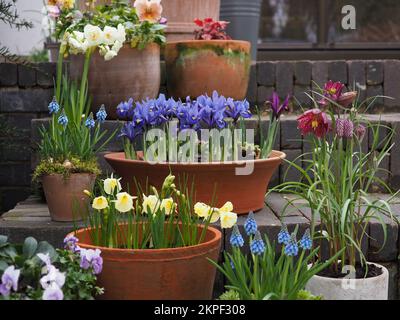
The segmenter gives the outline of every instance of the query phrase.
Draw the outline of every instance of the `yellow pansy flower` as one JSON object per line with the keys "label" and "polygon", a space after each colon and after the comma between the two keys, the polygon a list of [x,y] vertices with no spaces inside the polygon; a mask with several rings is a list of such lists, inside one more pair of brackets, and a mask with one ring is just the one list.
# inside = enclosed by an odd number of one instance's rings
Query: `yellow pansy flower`
{"label": "yellow pansy flower", "polygon": [[97,210],[101,210],[106,208],[108,207],[108,203],[107,199],[103,196],[99,196],[99,197],[94,198],[92,205],[93,208]]}
{"label": "yellow pansy flower", "polygon": [[116,195],[117,199],[118,200],[114,200],[115,204],[115,207],[119,212],[124,213],[129,211],[133,209],[133,197],[126,192],[121,192],[123,193],[119,193]]}

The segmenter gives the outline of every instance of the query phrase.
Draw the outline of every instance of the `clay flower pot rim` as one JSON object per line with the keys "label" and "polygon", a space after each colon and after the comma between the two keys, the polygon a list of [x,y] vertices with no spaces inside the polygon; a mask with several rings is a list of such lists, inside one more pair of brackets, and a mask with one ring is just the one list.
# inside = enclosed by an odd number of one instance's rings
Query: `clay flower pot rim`
{"label": "clay flower pot rim", "polygon": [[233,161],[224,163],[225,162],[195,162],[197,163],[190,162],[186,163],[182,162],[157,162],[153,163],[149,161],[139,160],[126,159],[124,152],[117,152],[105,154],[104,157],[105,159],[116,160],[116,159],[121,162],[129,163],[146,164],[153,165],[155,164],[160,166],[181,165],[194,167],[197,166],[203,167],[206,166],[235,166],[253,162],[256,164],[259,163],[272,162],[278,159],[282,160],[286,158],[286,154],[282,151],[272,150],[273,156],[266,159],[244,160]]}
{"label": "clay flower pot rim", "polygon": [[[143,255],[147,254],[153,255],[159,253],[165,253],[169,252],[174,253],[178,253],[190,250],[194,248],[199,249],[203,248],[208,247],[213,244],[218,242],[222,237],[221,231],[212,226],[208,226],[208,231],[212,233],[212,239],[200,244],[188,246],[171,248],[153,249],[129,249],[113,248],[98,246],[81,242],[80,240],[78,241],[78,245],[82,245],[86,248],[93,249],[99,249],[103,252],[116,252],[129,254],[136,253],[140,253]],[[75,236],[79,239],[79,235],[90,230],[92,228],[88,227],[79,229],[68,234],[67,236]],[[198,225],[198,228],[204,229],[204,225]]]}
{"label": "clay flower pot rim", "polygon": [[[96,176],[97,175],[93,173],[83,172],[75,172],[73,173],[68,174],[70,175],[65,176],[65,179],[69,179],[71,176],[84,175],[92,176]],[[59,173],[51,173],[47,174],[45,174],[39,178],[42,179],[45,177],[54,176],[58,177],[59,176],[63,176],[64,178],[63,174]]]}
{"label": "clay flower pot rim", "polygon": [[[372,277],[366,278],[362,278],[352,279],[350,280],[355,281],[359,283],[362,282],[370,282],[374,281],[379,278],[384,277],[388,274],[388,269],[384,266],[380,264],[373,262],[367,262],[367,264],[372,265],[374,265],[381,268],[382,269],[382,273],[380,275]],[[315,279],[324,279],[324,281],[336,282],[340,282],[346,279],[344,278],[336,278],[328,277],[324,276],[314,275]]]}
{"label": "clay flower pot rim", "polygon": [[219,39],[211,40],[197,40],[194,39],[190,40],[184,40],[168,41],[166,44],[166,46],[173,46],[179,44],[188,44],[195,43],[212,44],[229,43],[233,43],[240,44],[244,46],[249,46],[251,45],[249,41],[239,40],[232,40],[234,39],[226,40]]}

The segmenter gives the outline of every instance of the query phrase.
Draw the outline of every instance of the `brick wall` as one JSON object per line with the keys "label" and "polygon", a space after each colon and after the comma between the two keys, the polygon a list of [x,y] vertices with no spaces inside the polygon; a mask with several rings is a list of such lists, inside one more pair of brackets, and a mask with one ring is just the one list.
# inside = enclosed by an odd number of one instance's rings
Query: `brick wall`
{"label": "brick wall", "polygon": [[[31,192],[30,185],[30,179],[31,171],[30,162],[32,150],[30,125],[31,119],[47,117],[47,106],[53,94],[53,76],[55,72],[55,64],[47,63],[39,64],[32,68],[6,63],[0,63],[0,212],[5,211],[12,207]],[[247,99],[251,102],[262,106],[264,101],[269,98],[274,89],[283,97],[288,93],[293,94],[297,100],[304,104],[309,102],[303,92],[312,88],[314,82],[321,85],[329,79],[341,81],[350,87],[354,83],[363,96],[381,94],[394,97],[396,100],[381,99],[373,110],[388,112],[400,112],[400,60],[355,61],[299,61],[259,62],[252,66]],[[294,159],[303,152],[305,147],[300,141],[295,140],[300,138],[296,126],[295,117],[287,117],[282,126],[278,147],[287,153],[289,159]],[[400,187],[400,151],[395,150],[390,159],[383,165],[394,173],[391,180],[396,188]],[[165,65],[162,66],[161,92],[166,92],[165,83]],[[286,167],[282,166],[274,179],[275,183],[283,178]],[[388,121],[395,126],[399,122],[398,115],[386,117]],[[295,170],[288,172],[288,179],[295,179],[297,174]]]}
{"label": "brick wall", "polygon": [[55,65],[50,63],[42,63],[30,67],[8,63],[0,63],[0,212],[5,211],[11,208],[19,201],[27,197],[31,192],[31,169],[30,165],[31,157],[31,120],[47,116],[47,106],[53,95],[53,76],[55,73]]}

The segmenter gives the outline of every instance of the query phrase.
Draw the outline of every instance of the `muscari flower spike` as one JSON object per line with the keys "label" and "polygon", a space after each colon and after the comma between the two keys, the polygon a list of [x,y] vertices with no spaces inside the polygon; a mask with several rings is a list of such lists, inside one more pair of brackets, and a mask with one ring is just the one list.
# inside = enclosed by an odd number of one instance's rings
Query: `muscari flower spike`
{"label": "muscari flower spike", "polygon": [[65,126],[63,127],[67,126],[68,122],[68,117],[66,115],[64,110],[62,110],[62,112],[58,119],[58,123],[61,125]]}
{"label": "muscari flower spike", "polygon": [[259,231],[257,230],[255,234],[255,236],[253,240],[251,241],[250,246],[251,253],[255,255],[262,255],[265,251],[265,244],[261,237],[261,235]]}
{"label": "muscari flower spike", "polygon": [[257,225],[256,220],[255,220],[253,211],[250,211],[248,216],[245,222],[244,227],[245,231],[248,236],[256,234],[258,226]]}
{"label": "muscari flower spike", "polygon": [[234,226],[230,239],[230,243],[232,247],[242,247],[244,244],[244,240],[241,234],[237,225],[234,225]]}
{"label": "muscari flower spike", "polygon": [[90,129],[94,128],[95,126],[95,122],[93,118],[93,114],[91,112],[90,114],[87,118],[85,122],[85,126]]}
{"label": "muscari flower spike", "polygon": [[287,245],[289,242],[291,238],[286,225],[283,225],[278,235],[278,243],[281,244]]}
{"label": "muscari flower spike", "polygon": [[297,256],[298,254],[299,249],[298,246],[295,233],[292,233],[291,238],[289,242],[285,247],[284,249],[284,253],[288,256]]}
{"label": "muscari flower spike", "polygon": [[103,123],[106,120],[107,116],[107,112],[106,112],[104,104],[102,104],[98,112],[96,113],[96,117],[99,123]]}
{"label": "muscari flower spike", "polygon": [[58,113],[58,112],[60,108],[60,107],[56,99],[56,97],[53,97],[53,100],[49,103],[48,107],[49,111],[50,114],[57,113]]}
{"label": "muscari flower spike", "polygon": [[308,228],[303,235],[299,243],[299,246],[304,250],[310,250],[312,247],[312,240],[310,235],[310,231]]}

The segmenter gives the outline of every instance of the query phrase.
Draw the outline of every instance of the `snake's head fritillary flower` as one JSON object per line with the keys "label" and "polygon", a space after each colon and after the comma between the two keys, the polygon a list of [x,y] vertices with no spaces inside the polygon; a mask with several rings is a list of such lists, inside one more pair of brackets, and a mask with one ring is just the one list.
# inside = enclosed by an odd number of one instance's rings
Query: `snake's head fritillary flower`
{"label": "snake's head fritillary flower", "polygon": [[331,128],[330,121],[325,113],[320,110],[315,108],[307,111],[302,114],[302,115],[298,117],[297,122],[298,120],[298,129],[300,129],[302,135],[306,135],[312,133],[319,138],[324,137]]}
{"label": "snake's head fritillary flower", "polygon": [[354,130],[355,135],[359,141],[362,141],[366,133],[366,127],[364,125],[360,124],[358,124]]}
{"label": "snake's head fritillary flower", "polygon": [[340,118],[336,119],[336,133],[338,137],[343,138],[352,138],[353,136],[354,130],[354,126],[353,122],[349,119],[345,119]]}
{"label": "snake's head fritillary flower", "polygon": [[340,82],[334,82],[330,80],[324,85],[323,92],[324,98],[323,98],[318,102],[322,105],[327,105],[329,102],[325,97],[330,99],[331,100],[336,102],[341,95],[345,85]]}
{"label": "snake's head fritillary flower", "polygon": [[304,250],[310,250],[312,247],[312,240],[310,234],[310,229],[307,229],[303,235],[299,243],[299,246]]}
{"label": "snake's head fritillary flower", "polygon": [[257,225],[256,220],[255,220],[253,211],[251,211],[248,216],[245,222],[244,227],[245,231],[248,236],[256,234],[258,226]]}
{"label": "snake's head fritillary flower", "polygon": [[291,238],[286,225],[282,225],[282,227],[278,235],[278,243],[281,244],[287,245],[289,243],[290,239]]}
{"label": "snake's head fritillary flower", "polygon": [[261,237],[261,235],[259,231],[257,231],[253,240],[251,241],[250,246],[251,253],[255,255],[262,255],[265,251],[265,244]]}
{"label": "snake's head fritillary flower", "polygon": [[230,239],[230,243],[232,247],[242,247],[244,244],[244,240],[241,234],[237,225],[236,224],[233,228],[232,235],[231,233]]}
{"label": "snake's head fritillary flower", "polygon": [[357,96],[357,91],[351,91],[349,92],[344,93],[337,99],[337,103],[344,107],[347,107],[353,103]]}

